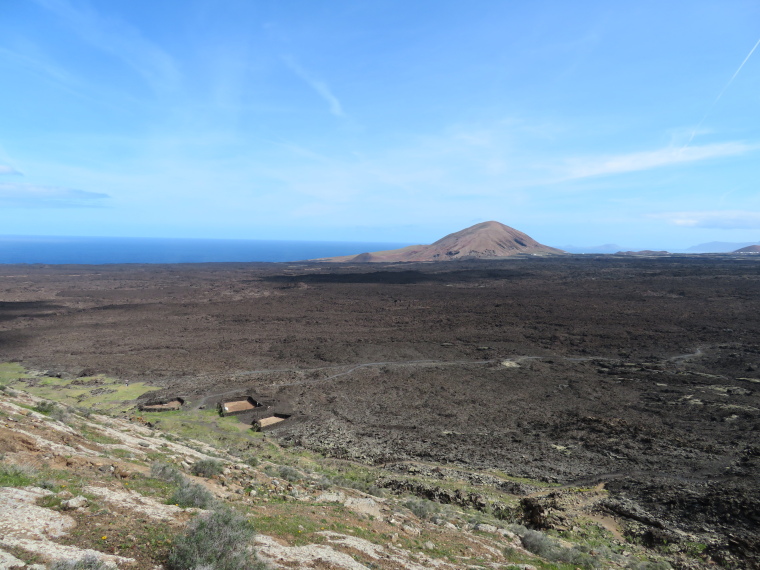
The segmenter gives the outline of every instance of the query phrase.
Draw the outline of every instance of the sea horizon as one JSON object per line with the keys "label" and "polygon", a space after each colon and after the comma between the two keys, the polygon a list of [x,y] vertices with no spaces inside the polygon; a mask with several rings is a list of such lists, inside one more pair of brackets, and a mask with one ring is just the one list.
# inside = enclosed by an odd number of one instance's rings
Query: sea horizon
{"label": "sea horizon", "polygon": [[69,264],[100,265],[133,263],[138,264],[240,262],[291,262],[400,248],[411,244],[398,242],[365,242],[284,240],[197,238],[159,238],[88,236],[54,236],[0,235],[0,264],[33,264],[60,265]]}

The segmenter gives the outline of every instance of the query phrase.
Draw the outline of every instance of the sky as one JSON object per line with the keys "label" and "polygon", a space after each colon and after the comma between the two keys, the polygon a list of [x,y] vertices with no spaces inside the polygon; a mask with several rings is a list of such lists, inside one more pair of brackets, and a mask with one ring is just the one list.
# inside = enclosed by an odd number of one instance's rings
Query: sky
{"label": "sky", "polygon": [[675,249],[709,241],[756,242],[760,237],[760,4],[755,0],[673,1],[345,0],[0,0],[0,235],[112,236],[369,241],[427,243],[481,221],[498,220],[552,246],[613,244],[634,248]]}

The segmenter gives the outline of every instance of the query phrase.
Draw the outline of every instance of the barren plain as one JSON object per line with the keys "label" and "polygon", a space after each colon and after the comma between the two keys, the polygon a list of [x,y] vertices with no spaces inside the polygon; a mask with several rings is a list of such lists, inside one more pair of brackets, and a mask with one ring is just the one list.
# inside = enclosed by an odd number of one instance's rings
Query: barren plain
{"label": "barren plain", "polygon": [[[195,406],[246,392],[288,405],[294,414],[269,433],[281,442],[400,471],[434,469],[496,470],[515,478],[515,494],[531,495],[530,484],[521,489],[520,477],[578,488],[604,484],[610,495],[603,506],[631,538],[654,545],[688,539],[711,551],[715,561],[730,567],[757,568],[760,549],[760,393],[760,262],[751,258],[724,256],[637,258],[609,256],[564,256],[560,257],[416,264],[321,264],[317,263],[81,266],[0,266],[0,361],[14,361],[58,375],[87,376],[98,374],[164,387],[151,397],[181,397]],[[535,525],[563,524],[549,516],[552,507],[543,504]]]}

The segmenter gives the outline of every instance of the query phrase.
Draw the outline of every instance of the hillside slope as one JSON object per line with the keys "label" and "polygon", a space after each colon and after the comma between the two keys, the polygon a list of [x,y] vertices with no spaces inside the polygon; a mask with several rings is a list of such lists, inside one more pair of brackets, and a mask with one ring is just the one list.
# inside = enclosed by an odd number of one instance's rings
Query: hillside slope
{"label": "hillside slope", "polygon": [[495,221],[480,223],[448,235],[429,245],[408,246],[400,249],[360,254],[356,256],[346,256],[320,259],[320,261],[343,262],[399,262],[444,261],[463,259],[495,259],[524,254],[540,255],[563,254],[562,250],[543,245],[524,233]]}
{"label": "hillside slope", "polygon": [[[229,543],[221,556],[237,553],[248,560],[240,568],[402,569],[519,568],[524,570],[593,567],[657,569],[670,567],[664,562],[644,562],[644,558],[662,559],[662,555],[626,542],[616,529],[614,521],[592,514],[608,495],[601,489],[535,488],[527,504],[505,490],[528,484],[422,464],[394,472],[281,448],[260,434],[240,432],[237,440],[228,439],[226,449],[156,429],[156,423],[139,416],[123,415],[131,409],[127,401],[111,416],[57,404],[9,386],[7,381],[0,387],[0,568],[41,568],[45,562],[58,569],[89,556],[88,568],[114,567],[134,569],[189,568],[186,547],[228,540],[228,531],[213,537],[213,516],[241,526],[252,524],[260,534],[244,544]],[[503,519],[527,522],[539,512],[524,507],[553,504],[551,517],[572,522],[573,529],[560,540]],[[41,384],[57,381],[35,372]],[[211,421],[204,433],[214,433],[216,425]]]}

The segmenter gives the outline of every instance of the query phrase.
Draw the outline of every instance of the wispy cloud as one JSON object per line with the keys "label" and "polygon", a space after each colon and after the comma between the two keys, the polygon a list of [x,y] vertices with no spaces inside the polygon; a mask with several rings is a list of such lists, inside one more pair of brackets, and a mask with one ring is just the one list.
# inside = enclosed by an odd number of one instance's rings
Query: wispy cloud
{"label": "wispy cloud", "polygon": [[12,167],[8,165],[6,165],[0,164],[0,175],[22,175],[22,173]]}
{"label": "wispy cloud", "polygon": [[339,118],[345,116],[341,103],[332,92],[328,85],[323,81],[314,77],[304,69],[290,56],[284,56],[283,60],[293,72],[297,74],[302,79],[321,97],[327,102],[331,113]]}
{"label": "wispy cloud", "polygon": [[67,0],[34,0],[38,4],[56,14],[77,34],[92,45],[119,58],[143,77],[157,90],[173,87],[179,79],[179,72],[172,57],[153,42],[142,36],[139,30],[128,23],[114,18],[101,16],[87,4],[82,3],[76,7]]}
{"label": "wispy cloud", "polygon": [[103,200],[109,198],[109,194],[57,187],[28,184],[6,183],[0,183],[0,204],[4,207],[35,208],[70,208],[99,206]]}
{"label": "wispy cloud", "polygon": [[11,62],[23,68],[31,70],[37,74],[49,78],[66,87],[70,87],[79,83],[68,71],[47,60],[38,53],[34,54],[27,53],[23,53],[0,47],[0,58]]}
{"label": "wispy cloud", "polygon": [[576,179],[649,170],[674,165],[743,154],[757,149],[757,145],[750,145],[738,142],[727,142],[700,146],[686,147],[668,147],[651,151],[645,151],[612,156],[579,158],[566,161],[566,175],[568,179]]}
{"label": "wispy cloud", "polygon": [[683,227],[688,227],[718,229],[760,229],[760,212],[756,212],[736,210],[720,210],[718,211],[709,211],[675,212],[659,214],[654,214],[650,217],[664,219],[675,225]]}
{"label": "wispy cloud", "polygon": [[722,97],[747,62],[760,44],[760,39],[759,39],[739,66],[710,106],[692,133],[685,146],[689,146],[697,134],[700,128],[711,111]]}

